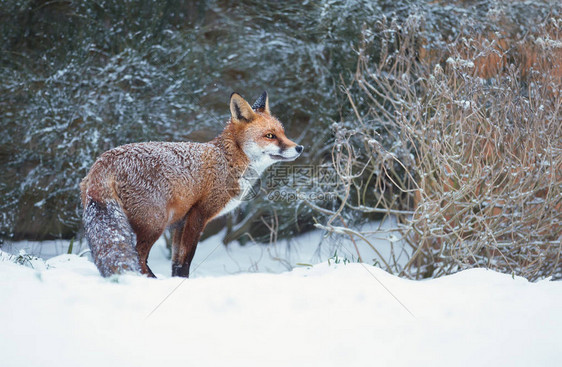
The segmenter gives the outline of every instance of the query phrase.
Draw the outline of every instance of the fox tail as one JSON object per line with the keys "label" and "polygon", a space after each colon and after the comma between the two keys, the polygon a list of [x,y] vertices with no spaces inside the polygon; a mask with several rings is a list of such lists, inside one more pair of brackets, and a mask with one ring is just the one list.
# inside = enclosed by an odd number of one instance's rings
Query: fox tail
{"label": "fox tail", "polygon": [[113,200],[104,203],[93,200],[87,201],[83,215],[83,220],[86,236],[94,262],[103,277],[108,277],[114,274],[122,274],[126,272],[133,272],[140,273],[139,257],[135,248],[136,244],[136,236],[122,208],[117,201]]}

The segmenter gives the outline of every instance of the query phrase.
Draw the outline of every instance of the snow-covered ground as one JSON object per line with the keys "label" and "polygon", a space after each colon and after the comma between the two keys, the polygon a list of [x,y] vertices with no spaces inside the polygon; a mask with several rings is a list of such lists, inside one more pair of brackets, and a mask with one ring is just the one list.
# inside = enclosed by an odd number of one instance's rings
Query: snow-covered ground
{"label": "snow-covered ground", "polygon": [[[160,279],[131,276],[103,280],[88,258],[75,255],[50,256],[67,250],[69,242],[53,242],[42,247],[45,260],[33,260],[25,266],[14,264],[6,253],[1,253],[0,266],[0,366],[159,366],[177,364],[188,366],[478,366],[562,366],[562,282],[529,283],[524,279],[479,269],[428,281],[411,281],[398,278],[370,265],[333,261],[334,247],[326,244],[318,249],[321,233],[314,232],[299,238],[297,243],[266,247],[258,245],[232,246],[227,250],[220,243],[220,236],[215,236],[200,244],[193,266],[193,279],[170,278],[170,264],[161,241],[151,254],[150,263]],[[37,253],[37,243],[18,243],[3,249],[16,253],[21,249]],[[383,239],[377,246],[388,246]],[[78,243],[73,252],[81,252]]]}
{"label": "snow-covered ground", "polygon": [[[395,227],[394,219],[383,222],[371,222],[362,227],[362,232],[370,232],[369,241],[377,247],[377,254],[367,244],[357,241],[357,249],[349,240],[332,238],[324,239],[323,232],[319,230],[306,233],[289,240],[281,240],[267,246],[250,242],[243,246],[234,241],[226,247],[221,243],[225,233],[221,232],[199,244],[191,267],[190,276],[194,278],[205,276],[217,276],[253,272],[280,273],[310,264],[317,264],[328,260],[337,258],[343,261],[355,261],[358,257],[357,250],[365,263],[372,264],[380,262],[379,255],[389,262],[390,258],[404,264],[411,254],[404,246],[397,233],[392,232],[391,228]],[[22,241],[4,244],[2,251],[17,255],[22,249],[25,253],[44,259],[49,259],[55,256],[68,253],[70,242],[65,240],[56,240],[52,241]],[[163,238],[160,238],[151,250],[148,263],[152,270],[159,278],[171,276],[170,255]],[[72,246],[72,254],[89,257],[88,243],[75,241]]]}

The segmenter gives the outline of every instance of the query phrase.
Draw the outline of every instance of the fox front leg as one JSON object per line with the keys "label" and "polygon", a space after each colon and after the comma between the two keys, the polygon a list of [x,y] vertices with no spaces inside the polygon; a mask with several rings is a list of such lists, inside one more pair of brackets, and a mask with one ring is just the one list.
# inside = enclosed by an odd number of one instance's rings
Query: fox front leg
{"label": "fox front leg", "polygon": [[206,221],[202,211],[197,206],[193,206],[186,216],[184,225],[176,229],[173,241],[172,270],[172,276],[189,277],[190,266],[193,259],[200,236],[205,226]]}

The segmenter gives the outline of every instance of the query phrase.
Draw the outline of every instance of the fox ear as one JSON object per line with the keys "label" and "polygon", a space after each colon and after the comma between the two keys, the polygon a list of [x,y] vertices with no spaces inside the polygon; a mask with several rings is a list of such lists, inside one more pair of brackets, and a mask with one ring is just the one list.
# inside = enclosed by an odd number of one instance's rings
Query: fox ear
{"label": "fox ear", "polygon": [[230,100],[230,109],[231,113],[232,121],[251,122],[256,116],[256,115],[252,108],[246,100],[237,93],[232,93]]}
{"label": "fox ear", "polygon": [[255,101],[252,107],[253,110],[261,112],[266,112],[264,113],[270,114],[268,99],[268,95],[266,91],[263,91],[263,92],[259,98]]}

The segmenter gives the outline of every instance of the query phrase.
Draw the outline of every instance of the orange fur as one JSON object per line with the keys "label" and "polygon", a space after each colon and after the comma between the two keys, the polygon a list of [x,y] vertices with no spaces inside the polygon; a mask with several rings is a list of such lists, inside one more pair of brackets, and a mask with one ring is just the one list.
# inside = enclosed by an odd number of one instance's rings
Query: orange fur
{"label": "orange fur", "polygon": [[[281,123],[270,113],[267,95],[265,91],[252,108],[239,94],[232,94],[230,104],[231,118],[220,135],[208,143],[183,142],[179,143],[152,142],[125,145],[106,152],[99,157],[81,184],[81,196],[84,209],[84,220],[87,237],[96,263],[103,276],[136,269],[133,263],[137,261],[142,273],[153,276],[147,262],[149,251],[154,243],[169,225],[175,228],[172,259],[173,263],[173,275],[188,276],[191,262],[201,233],[210,220],[233,209],[244,199],[240,196],[248,183],[247,173],[250,169],[260,174],[270,165],[278,161],[297,159],[303,148],[287,138]],[[127,266],[120,268],[115,259],[122,259],[120,250],[133,245],[139,259],[127,262]],[[122,238],[136,238],[136,244],[123,244]],[[127,230],[129,224],[134,235],[124,236],[121,232]],[[114,220],[121,220],[118,226]]]}

